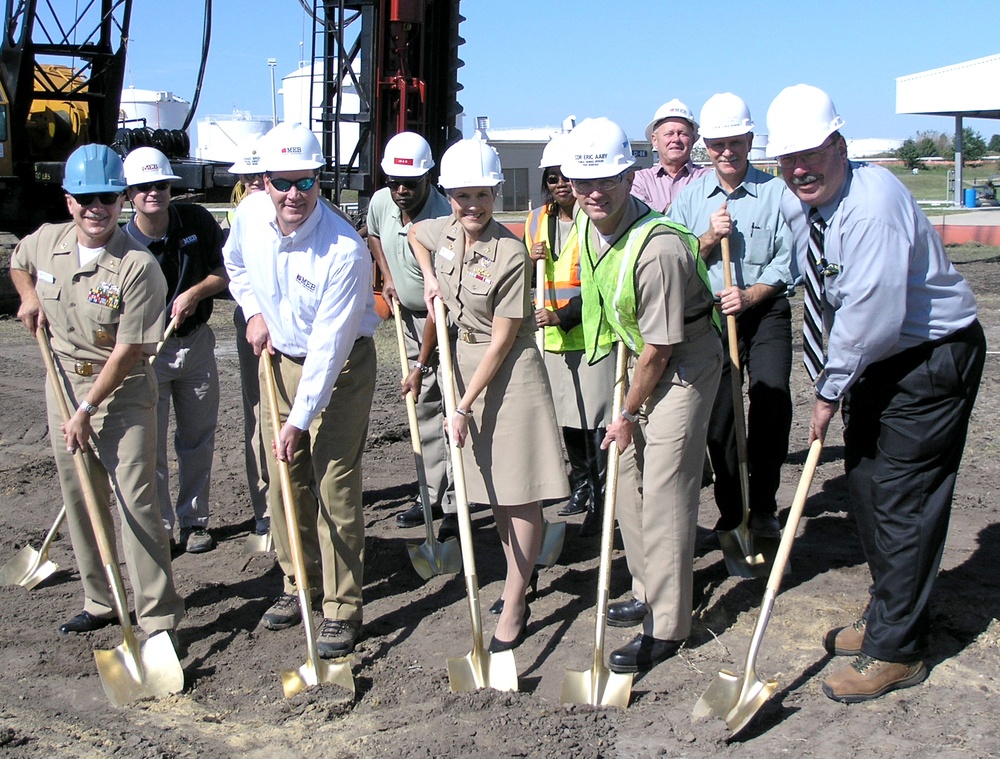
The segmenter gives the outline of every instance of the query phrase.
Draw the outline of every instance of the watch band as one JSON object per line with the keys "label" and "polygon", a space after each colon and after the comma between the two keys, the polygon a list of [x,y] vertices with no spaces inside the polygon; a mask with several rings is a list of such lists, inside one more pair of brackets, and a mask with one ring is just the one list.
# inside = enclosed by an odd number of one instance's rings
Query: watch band
{"label": "watch band", "polygon": [[97,413],[98,409],[97,407],[89,403],[85,400],[80,402],[78,409],[85,411],[90,417]]}
{"label": "watch band", "polygon": [[627,421],[634,424],[639,420],[638,414],[633,414],[629,412],[623,407],[621,411],[621,416]]}

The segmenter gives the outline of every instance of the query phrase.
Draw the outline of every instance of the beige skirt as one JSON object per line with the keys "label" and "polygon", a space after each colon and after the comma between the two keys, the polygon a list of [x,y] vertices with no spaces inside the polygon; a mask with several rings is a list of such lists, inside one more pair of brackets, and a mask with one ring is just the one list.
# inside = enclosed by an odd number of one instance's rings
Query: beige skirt
{"label": "beige skirt", "polygon": [[550,382],[557,421],[561,427],[589,430],[606,427],[610,420],[615,365],[614,352],[594,365],[588,365],[584,351],[571,351],[562,353],[544,352],[544,364]]}
{"label": "beige skirt", "polygon": [[[543,500],[559,500],[569,496],[568,482],[561,454],[561,436],[557,423],[548,381],[541,358],[531,336],[517,338],[494,378],[473,405],[469,438],[462,450],[469,501],[478,503],[516,505]],[[488,343],[471,344],[459,341],[456,350],[456,381],[461,395],[488,347]]]}

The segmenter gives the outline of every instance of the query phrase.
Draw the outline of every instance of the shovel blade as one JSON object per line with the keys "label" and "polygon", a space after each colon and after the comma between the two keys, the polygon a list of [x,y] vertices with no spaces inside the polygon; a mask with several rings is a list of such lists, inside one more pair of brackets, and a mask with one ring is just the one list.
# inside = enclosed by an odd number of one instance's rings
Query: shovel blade
{"label": "shovel blade", "polygon": [[615,673],[602,666],[583,671],[567,670],[564,675],[561,699],[561,704],[587,704],[593,706],[612,706],[626,709],[630,701],[633,678],[632,674]]}
{"label": "shovel blade", "polygon": [[243,555],[249,555],[257,553],[266,553],[274,550],[273,539],[270,532],[262,535],[254,533],[248,535],[244,543],[243,551]]}
{"label": "shovel blade", "polygon": [[543,520],[543,528],[541,546],[536,562],[537,566],[552,567],[558,560],[563,548],[566,530],[566,522],[548,522]]}
{"label": "shovel blade", "polygon": [[407,543],[407,548],[412,565],[422,579],[427,580],[436,575],[447,574],[458,574],[462,569],[461,548],[456,538],[448,538],[444,543],[431,538],[422,543],[412,542]]}
{"label": "shovel blade", "polygon": [[708,716],[714,716],[724,720],[730,712],[738,703],[742,686],[742,680],[733,673],[722,669],[708,688],[695,704],[692,715],[696,719],[701,719]]}
{"label": "shovel blade", "polygon": [[169,636],[165,631],[154,635],[141,644],[127,636],[121,645],[111,650],[95,650],[94,655],[105,692],[114,706],[122,706],[142,698],[157,698],[181,692],[184,686],[184,674]]}
{"label": "shovel blade", "polygon": [[314,662],[307,661],[297,669],[281,671],[281,677],[284,695],[288,700],[309,687],[325,684],[331,684],[336,685],[348,691],[353,700],[355,693],[355,685],[349,657],[328,661],[318,659]]}
{"label": "shovel blade", "polygon": [[33,588],[57,571],[58,565],[44,557],[37,551],[29,546],[25,546],[0,569],[0,585],[19,585],[29,590]]}
{"label": "shovel blade", "polygon": [[451,693],[470,692],[486,687],[501,691],[518,691],[518,682],[515,659],[512,650],[495,653],[474,650],[463,657],[448,658],[447,663]]}
{"label": "shovel blade", "polygon": [[754,553],[749,533],[744,527],[740,526],[732,530],[717,532],[726,567],[730,576],[748,578],[766,578],[769,572],[770,564],[760,553]]}
{"label": "shovel blade", "polygon": [[748,684],[738,702],[725,718],[729,729],[734,735],[746,727],[760,709],[770,698],[778,687],[778,682],[772,679],[765,682],[756,677]]}

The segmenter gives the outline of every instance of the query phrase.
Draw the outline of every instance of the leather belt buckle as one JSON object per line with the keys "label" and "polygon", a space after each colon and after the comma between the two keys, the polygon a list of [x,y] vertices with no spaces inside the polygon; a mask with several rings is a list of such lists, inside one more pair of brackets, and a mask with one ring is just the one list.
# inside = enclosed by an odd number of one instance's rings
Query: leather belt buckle
{"label": "leather belt buckle", "polygon": [[87,377],[92,376],[94,372],[93,369],[93,363],[88,361],[74,361],[74,370],[77,375]]}

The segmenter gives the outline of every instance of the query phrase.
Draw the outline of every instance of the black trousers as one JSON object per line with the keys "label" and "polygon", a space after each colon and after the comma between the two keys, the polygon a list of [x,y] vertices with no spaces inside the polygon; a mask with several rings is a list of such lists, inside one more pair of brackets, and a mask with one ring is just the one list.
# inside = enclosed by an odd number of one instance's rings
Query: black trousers
{"label": "black trousers", "polygon": [[[750,507],[753,512],[776,513],[776,495],[780,482],[780,469],[787,456],[792,414],[790,379],[792,358],[790,306],[786,297],[777,297],[762,302],[740,314],[737,321],[741,370],[749,374],[747,431],[750,480]],[[723,346],[725,356],[722,373],[709,424],[708,449],[715,475],[715,500],[720,512],[720,526],[728,529],[737,526],[741,520],[742,510],[732,385],[726,320],[723,319]]]}
{"label": "black trousers", "polygon": [[921,345],[869,366],[845,396],[843,410],[845,429],[845,464],[854,513],[872,578],[863,652],[882,661],[909,662],[925,657],[929,628],[928,601],[945,543],[958,467],[963,453],[969,420],[983,373],[986,345],[982,329],[978,321],[947,338]]}

